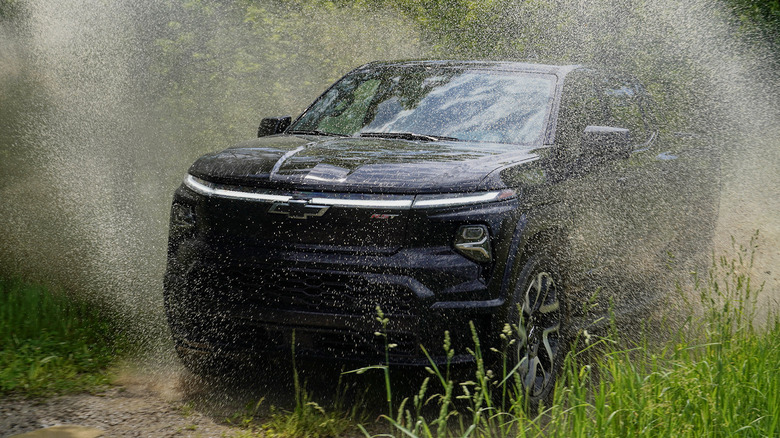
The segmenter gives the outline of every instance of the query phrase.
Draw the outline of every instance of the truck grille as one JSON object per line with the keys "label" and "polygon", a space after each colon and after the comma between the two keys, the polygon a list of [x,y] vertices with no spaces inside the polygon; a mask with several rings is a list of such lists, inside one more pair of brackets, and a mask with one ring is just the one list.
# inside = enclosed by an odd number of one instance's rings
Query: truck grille
{"label": "truck grille", "polygon": [[386,315],[414,315],[416,298],[412,292],[402,286],[373,281],[362,274],[325,272],[305,269],[274,268],[267,266],[256,266],[242,267],[236,266],[220,270],[218,281],[205,283],[215,285],[219,290],[215,292],[214,298],[222,304],[244,305],[260,309],[268,309],[330,314],[370,316],[376,314],[376,307],[380,306]]}

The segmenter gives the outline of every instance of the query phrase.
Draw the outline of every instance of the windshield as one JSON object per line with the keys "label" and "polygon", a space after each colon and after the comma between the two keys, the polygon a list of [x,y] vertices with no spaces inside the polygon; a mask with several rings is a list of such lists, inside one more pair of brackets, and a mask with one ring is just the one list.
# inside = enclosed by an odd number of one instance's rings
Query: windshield
{"label": "windshield", "polygon": [[293,131],[351,136],[382,136],[420,140],[456,140],[524,144],[534,143],[543,136],[555,81],[555,76],[529,73],[445,69],[435,70],[419,68],[393,68],[359,72],[346,76],[325,93],[289,130]]}

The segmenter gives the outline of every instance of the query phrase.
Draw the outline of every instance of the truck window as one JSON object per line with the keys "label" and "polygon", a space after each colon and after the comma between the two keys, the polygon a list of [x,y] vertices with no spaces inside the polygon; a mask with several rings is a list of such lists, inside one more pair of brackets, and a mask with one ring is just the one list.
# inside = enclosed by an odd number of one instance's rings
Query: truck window
{"label": "truck window", "polygon": [[608,125],[610,126],[629,129],[632,143],[637,144],[641,144],[648,140],[651,133],[651,129],[645,119],[645,115],[642,108],[642,98],[643,94],[640,86],[630,81],[623,80],[612,78],[607,78],[604,82],[604,86],[602,94],[605,101],[608,112]]}
{"label": "truck window", "polygon": [[558,119],[556,128],[555,143],[565,150],[574,153],[579,150],[579,146],[582,134],[588,125],[605,125],[605,111],[602,103],[598,96],[594,81],[587,73],[575,71],[566,76]]}

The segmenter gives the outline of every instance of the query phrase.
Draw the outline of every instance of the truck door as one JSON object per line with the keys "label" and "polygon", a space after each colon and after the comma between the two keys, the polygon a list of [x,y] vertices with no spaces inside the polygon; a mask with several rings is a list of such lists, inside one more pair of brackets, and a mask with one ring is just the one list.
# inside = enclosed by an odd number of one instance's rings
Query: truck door
{"label": "truck door", "polygon": [[[657,274],[665,242],[673,238],[668,226],[670,202],[666,180],[655,174],[669,164],[657,161],[656,143],[659,138],[654,128],[644,116],[639,89],[635,83],[587,71],[569,73],[565,80],[555,137],[555,145],[566,173],[561,186],[572,211],[571,240],[571,266],[575,272],[573,280],[585,295],[600,290],[600,310],[605,313],[612,304],[616,314],[628,313],[642,301],[648,301],[648,280]],[[597,157],[592,150],[584,150],[581,136],[587,126],[597,126],[629,129],[630,143],[624,153]],[[659,229],[667,233],[658,235]]]}

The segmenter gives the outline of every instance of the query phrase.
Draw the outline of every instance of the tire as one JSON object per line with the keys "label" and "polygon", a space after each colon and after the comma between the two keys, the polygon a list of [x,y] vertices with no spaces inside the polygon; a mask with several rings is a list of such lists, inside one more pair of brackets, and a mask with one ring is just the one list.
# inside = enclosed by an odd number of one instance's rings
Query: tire
{"label": "tire", "polygon": [[564,280],[558,263],[554,259],[544,256],[533,256],[524,264],[514,288],[513,299],[507,313],[507,322],[512,328],[514,342],[508,353],[510,370],[519,374],[526,403],[532,413],[536,413],[541,404],[550,405],[556,381],[568,349],[565,333],[567,318],[564,296]]}

